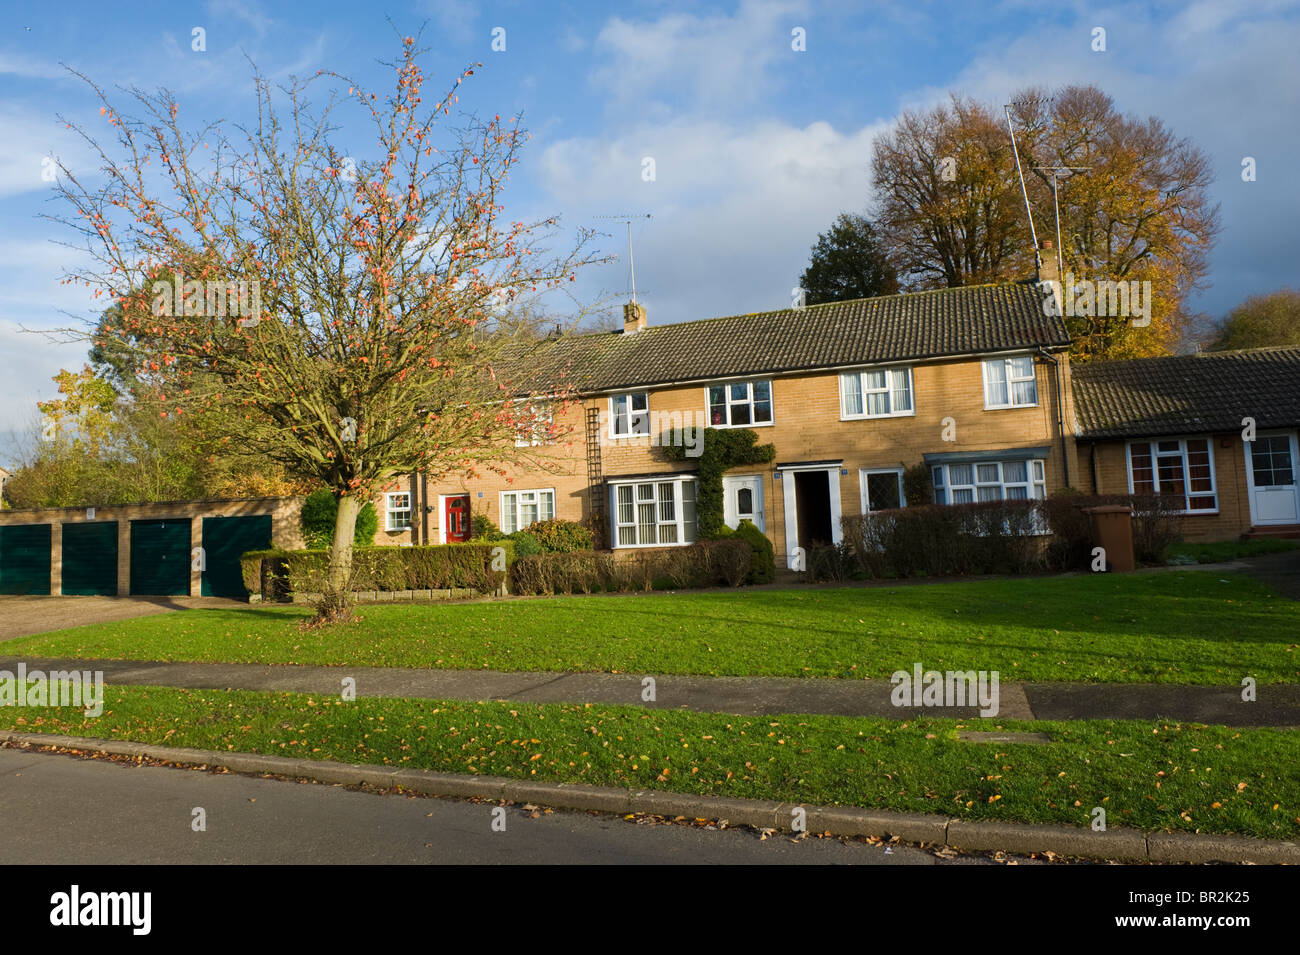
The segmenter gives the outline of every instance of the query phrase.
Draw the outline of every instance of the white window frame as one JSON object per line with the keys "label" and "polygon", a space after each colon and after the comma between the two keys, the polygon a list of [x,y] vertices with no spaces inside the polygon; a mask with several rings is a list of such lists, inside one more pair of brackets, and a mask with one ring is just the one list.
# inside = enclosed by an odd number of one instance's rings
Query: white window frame
{"label": "white window frame", "polygon": [[[412,496],[410,491],[385,492],[385,529],[389,532],[398,532],[411,529],[413,525],[413,517]],[[407,523],[401,524],[394,524],[394,517],[405,513]],[[405,498],[406,502],[405,507],[394,507],[394,498]]]}
{"label": "white window frame", "polygon": [[[953,495],[957,490],[970,490],[972,501],[959,503],[980,503],[979,489],[997,487],[999,491],[999,497],[988,500],[1041,500],[1046,498],[1046,461],[1040,458],[1027,459],[1012,458],[943,463],[932,466],[932,481],[936,504],[954,504]],[[1026,470],[1026,481],[1006,481],[1005,464],[1024,463]],[[955,484],[952,481],[951,469],[955,467],[971,467],[970,483]],[[981,480],[979,468],[993,466],[997,468],[996,481]],[[1007,487],[1025,487],[1027,498],[1009,498],[1006,493]]]}
{"label": "white window frame", "polygon": [[869,509],[868,479],[870,475],[883,474],[890,474],[895,476],[898,484],[898,493],[901,507],[907,506],[903,482],[904,468],[864,468],[859,470],[860,488],[860,509],[862,514],[872,513]]}
{"label": "white window frame", "polygon": [[[526,525],[520,524],[519,507],[525,497],[530,496],[534,499],[526,503],[534,504],[537,508],[536,522],[554,519],[556,501],[554,488],[538,488],[534,489],[523,489],[499,492],[499,502],[501,521],[501,530],[507,534],[526,529],[533,521]],[[507,499],[513,499],[513,509],[507,511]],[[549,496],[549,515],[543,503]],[[507,520],[507,514],[511,514],[511,520]]]}
{"label": "white window frame", "polygon": [[[608,400],[609,422],[609,437],[614,440],[645,437],[651,434],[651,422],[649,408],[649,391],[638,391],[610,395]],[[627,412],[621,414],[617,409],[618,399],[626,399]],[[644,398],[644,408],[640,409],[635,408],[634,399],[638,397]],[[619,431],[619,420],[626,421],[627,430]]]}
{"label": "white window frame", "polygon": [[[610,524],[613,549],[624,549],[656,547],[688,546],[698,539],[698,480],[694,475],[682,476],[665,476],[637,480],[610,480],[610,494],[611,499]],[[655,507],[655,541],[646,542],[640,541],[640,506],[651,504]],[[620,509],[620,488],[631,488],[631,522],[623,521]],[[660,540],[660,527],[675,527],[674,540],[665,542]],[[625,529],[630,529],[637,539],[635,543],[625,543]],[[662,486],[671,486],[671,501],[666,501],[662,496]],[[652,488],[653,498],[643,496],[641,488]],[[687,503],[694,514],[694,520],[686,520]],[[666,512],[662,506],[671,503],[671,516],[665,517]],[[684,490],[689,484],[693,492],[688,498]]]}
{"label": "white window frame", "polygon": [[[1021,354],[984,359],[981,364],[984,393],[984,410],[995,410],[1038,407],[1037,365],[1032,354]],[[993,382],[990,375],[990,368],[1000,364],[1005,370],[1005,382],[1007,393],[1008,403],[995,403],[991,401],[991,386]],[[1014,384],[1027,381],[1033,382],[1033,402],[1016,402]],[[1012,376],[1012,362],[1029,359],[1031,370],[1029,376]]]}
{"label": "white window frame", "polygon": [[554,421],[553,412],[549,402],[534,402],[534,412],[531,424],[526,422],[520,422],[518,427],[515,442],[515,447],[524,447],[550,445],[554,444],[554,440],[549,433]]}
{"label": "white window frame", "polygon": [[[841,374],[839,378],[841,420],[855,420],[916,416],[912,366],[888,366],[875,368],[865,368]],[[847,402],[848,392],[846,382],[856,379],[863,410],[859,414],[849,411]],[[888,412],[870,414],[868,395],[883,394],[888,404]],[[899,386],[900,377],[904,382],[910,408],[898,411],[895,407],[894,395],[901,390]],[[867,388],[866,375],[880,373],[885,375],[885,388]]]}
{"label": "white window frame", "polygon": [[[1125,455],[1129,494],[1135,494],[1132,448],[1137,444],[1145,444],[1151,457],[1152,483],[1156,495],[1160,494],[1158,457],[1173,457],[1174,451],[1159,452],[1159,443],[1177,441],[1179,445],[1178,453],[1181,458],[1184,494],[1183,507],[1178,513],[1186,515],[1215,515],[1219,513],[1219,500],[1217,484],[1217,470],[1214,451],[1214,441],[1211,436],[1194,436],[1187,437],[1160,437],[1144,440],[1126,442]],[[1188,440],[1204,441],[1208,452],[1211,491],[1207,492],[1192,492],[1187,444]],[[1191,497],[1202,497],[1213,496],[1215,506],[1211,509],[1202,508],[1190,509]]]}
{"label": "white window frame", "polygon": [[[751,428],[772,427],[775,423],[775,408],[774,391],[771,378],[755,378],[714,383],[705,386],[705,419],[711,428]],[[770,420],[762,422],[753,421],[755,407],[754,386],[758,384],[766,384],[768,396],[767,402],[770,409]],[[721,423],[712,423],[712,405],[710,391],[714,388],[724,388],[724,406],[727,419]],[[746,423],[732,423],[732,407],[747,406],[750,410],[750,421]],[[746,385],[746,398],[738,400],[732,398],[732,388],[739,385]]]}

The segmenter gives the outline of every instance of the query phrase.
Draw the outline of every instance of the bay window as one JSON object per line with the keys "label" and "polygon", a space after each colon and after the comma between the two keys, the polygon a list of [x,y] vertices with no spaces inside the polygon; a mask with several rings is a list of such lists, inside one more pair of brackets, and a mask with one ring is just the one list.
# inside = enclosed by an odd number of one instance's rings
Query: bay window
{"label": "bay window", "polygon": [[1045,465],[1043,460],[996,460],[936,465],[931,471],[936,504],[960,504],[998,500],[1042,499],[1046,497],[1045,484]]}
{"label": "bay window", "polygon": [[694,478],[669,479],[611,483],[614,519],[614,546],[618,548],[691,544],[696,540],[696,482]]}

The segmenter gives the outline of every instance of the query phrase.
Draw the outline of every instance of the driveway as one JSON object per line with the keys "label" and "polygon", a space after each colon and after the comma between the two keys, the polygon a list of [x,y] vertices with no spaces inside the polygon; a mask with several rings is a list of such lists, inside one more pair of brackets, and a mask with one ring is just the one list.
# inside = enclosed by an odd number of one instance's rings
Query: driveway
{"label": "driveway", "polygon": [[121,620],[198,607],[247,607],[246,603],[232,599],[208,597],[100,597],[0,596],[0,642],[34,634],[85,625]]}

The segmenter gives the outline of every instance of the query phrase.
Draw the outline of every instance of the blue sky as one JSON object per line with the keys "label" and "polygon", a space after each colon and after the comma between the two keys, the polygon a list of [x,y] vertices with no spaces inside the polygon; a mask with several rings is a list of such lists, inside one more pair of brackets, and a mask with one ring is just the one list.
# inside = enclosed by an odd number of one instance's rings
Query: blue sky
{"label": "blue sky", "polygon": [[[50,154],[91,176],[92,160],[55,117],[58,113],[94,125],[98,107],[86,88],[59,64],[71,65],[107,87],[170,88],[193,118],[246,121],[252,103],[246,54],[267,74],[280,77],[329,69],[378,84],[402,34],[423,30],[434,88],[472,60],[484,62],[461,95],[461,107],[486,114],[522,112],[533,138],[506,195],[512,215],[559,214],[566,226],[601,226],[620,261],[588,272],[579,289],[589,299],[627,289],[624,227],[595,217],[629,211],[653,215],[633,227],[639,293],[653,324],[784,307],[816,237],[840,211],[869,211],[872,202],[869,166],[872,139],[904,109],[932,105],[953,90],[999,105],[1022,86],[1094,83],[1111,94],[1124,112],[1158,116],[1211,155],[1223,225],[1207,287],[1192,307],[1217,316],[1249,294],[1300,283],[1295,224],[1300,220],[1300,57],[1300,4],[1294,2],[1090,3],[1007,0],[995,3],[821,3],[778,0],[707,3],[290,2],[215,0],[211,2],[5,4],[0,13],[0,435],[32,425],[36,401],[54,395],[51,374],[84,361],[84,345],[54,343],[19,328],[50,328],[98,313],[84,290],[59,283],[70,256],[67,230],[38,217],[54,210],[40,164]],[[1257,160],[1257,181],[1240,179],[1244,156]],[[1092,51],[1092,30],[1106,29],[1106,52]],[[206,31],[206,51],[190,49],[195,26]],[[643,158],[655,159],[655,181],[642,180]],[[493,29],[505,29],[505,51],[492,51]],[[793,29],[805,30],[806,50],[792,50]],[[0,465],[10,457],[0,438]]]}

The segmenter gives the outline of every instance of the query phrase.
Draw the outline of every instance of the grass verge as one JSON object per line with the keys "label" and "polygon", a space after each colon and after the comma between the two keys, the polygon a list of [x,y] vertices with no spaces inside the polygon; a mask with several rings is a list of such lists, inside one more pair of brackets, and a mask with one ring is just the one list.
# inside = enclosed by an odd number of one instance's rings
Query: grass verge
{"label": "grass verge", "polygon": [[1161,573],[983,580],[921,585],[516,599],[481,603],[362,606],[354,622],[303,634],[297,629],[306,609],[252,607],[163,614],[43,634],[3,644],[2,655],[204,662],[284,663],[498,670],[881,678],[920,661],[928,668],[998,670],[1003,680],[1138,683],[1237,684],[1246,672],[1263,684],[1300,679],[1300,606],[1244,575],[1173,571]]}
{"label": "grass verge", "polygon": [[1007,730],[1046,732],[1054,742],[1045,745],[968,743],[956,739],[963,722],[947,719],[896,720],[796,715],[760,718],[585,704],[474,703],[365,698],[350,702],[298,694],[108,686],[104,714],[94,720],[71,708],[42,710],[0,709],[3,728],[229,751],[238,751],[528,779],[935,813],[961,818],[1089,825],[1093,807],[1104,807],[1110,826],[1240,833],[1283,840],[1300,837],[1300,734],[1288,730],[1242,729],[1148,721],[1008,722],[995,724]]}

